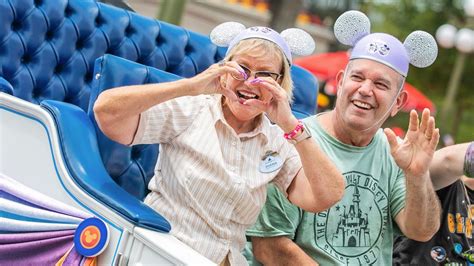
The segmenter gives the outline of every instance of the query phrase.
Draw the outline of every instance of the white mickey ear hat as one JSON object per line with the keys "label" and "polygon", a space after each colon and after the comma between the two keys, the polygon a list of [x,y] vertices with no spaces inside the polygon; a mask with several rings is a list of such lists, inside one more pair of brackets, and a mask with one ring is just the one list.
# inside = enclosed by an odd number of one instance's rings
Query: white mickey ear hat
{"label": "white mickey ear hat", "polygon": [[406,78],[410,63],[415,66],[422,68],[430,66],[435,60],[438,52],[438,48],[435,40],[429,33],[422,31],[414,31],[406,38],[403,44],[396,38],[391,35],[384,33],[370,33],[370,22],[367,16],[361,12],[357,11],[347,11],[340,16],[336,21],[334,25],[334,32],[337,39],[344,44],[353,46],[350,58],[350,60],[360,58],[370,59],[386,65],[390,67]]}
{"label": "white mickey ear hat", "polygon": [[315,43],[312,37],[306,32],[300,29],[294,28],[287,29],[281,32],[280,34],[268,27],[253,27],[247,28],[242,24],[235,22],[226,22],[219,25],[212,30],[210,34],[210,38],[213,43],[219,46],[228,47],[227,54],[237,44],[244,39],[257,38],[268,40],[276,44],[282,51],[290,65],[292,64],[292,54],[299,55],[309,55],[315,50]]}

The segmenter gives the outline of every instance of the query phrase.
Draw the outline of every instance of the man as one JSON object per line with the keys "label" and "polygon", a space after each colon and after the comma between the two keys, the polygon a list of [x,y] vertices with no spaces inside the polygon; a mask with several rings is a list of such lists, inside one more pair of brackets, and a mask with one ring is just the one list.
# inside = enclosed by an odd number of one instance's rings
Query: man
{"label": "man", "polygon": [[443,213],[441,219],[441,225],[439,230],[432,239],[424,243],[409,239],[403,236],[397,237],[394,244],[393,265],[434,265],[445,264],[468,265],[474,263],[474,250],[472,250],[474,243],[472,227],[472,222],[474,207],[471,203],[474,202],[474,153],[474,142],[470,142],[447,147],[437,151],[430,168],[431,176],[435,189],[440,188],[436,192],[441,202]]}
{"label": "man", "polygon": [[420,124],[416,111],[411,111],[409,127],[405,139],[398,143],[394,133],[388,129],[381,131],[380,127],[387,117],[396,115],[406,102],[408,94],[402,89],[410,61],[421,67],[431,64],[436,56],[432,49],[436,49],[436,42],[424,34],[416,34],[416,40],[422,40],[424,50],[409,37],[406,41],[415,53],[391,35],[381,33],[367,34],[368,30],[356,22],[368,24],[365,15],[354,11],[341,15],[335,25],[336,37],[344,43],[355,44],[348,66],[337,75],[338,97],[334,110],[309,118],[304,121],[315,140],[335,163],[344,176],[346,182],[345,195],[341,201],[326,211],[315,213],[305,212],[288,203],[272,186],[268,190],[267,202],[254,227],[246,232],[252,239],[254,256],[257,260],[268,265],[290,264],[297,265],[312,265],[318,262],[324,265],[347,264],[368,264],[387,265],[391,264],[394,231],[399,230],[408,237],[420,241],[428,241],[439,228],[440,206],[430,179],[428,168],[439,139],[439,133],[428,110],[424,110]]}
{"label": "man", "polygon": [[[474,262],[473,250],[474,242],[472,233],[472,219],[474,215],[474,177],[474,142],[450,146],[436,151],[430,166],[430,176],[437,194],[441,202],[443,213],[439,231],[427,242],[420,242],[400,235],[395,239],[393,255],[393,265],[434,265],[454,263],[469,264]],[[284,229],[274,234],[281,236],[269,238],[274,242],[272,249],[276,246],[288,254],[277,253],[281,258],[290,258],[291,250],[298,251],[304,258],[308,259],[308,265],[314,264],[317,257],[311,258],[299,247],[287,239],[295,239],[295,234],[285,234]],[[304,232],[305,224],[295,222],[295,233]],[[296,210],[284,201],[279,203],[285,208],[285,212],[290,212]],[[270,212],[277,221],[278,212],[267,207],[272,204],[268,204],[264,212]],[[248,249],[247,256],[251,264],[258,264],[251,255]],[[286,225],[282,223],[275,225],[274,230],[278,230]],[[270,199],[274,194],[274,187],[269,187]],[[297,215],[304,215],[300,210]],[[280,202],[283,198],[277,198]],[[280,259],[281,263],[286,259]]]}

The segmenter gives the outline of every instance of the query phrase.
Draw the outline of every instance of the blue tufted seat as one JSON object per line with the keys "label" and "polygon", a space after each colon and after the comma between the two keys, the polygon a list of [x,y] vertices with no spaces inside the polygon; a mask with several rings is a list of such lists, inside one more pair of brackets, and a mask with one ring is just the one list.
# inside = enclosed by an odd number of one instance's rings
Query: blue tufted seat
{"label": "blue tufted seat", "polygon": [[118,184],[127,191],[138,198],[143,199],[148,192],[147,185],[154,173],[154,167],[157,161],[159,148],[158,145],[138,145],[131,147],[115,142],[106,137],[98,127],[93,111],[93,105],[99,94],[108,89],[120,86],[163,82],[175,80],[179,78],[178,76],[111,55],[106,55],[96,60],[94,75],[96,79],[91,94],[91,103],[88,112],[89,117],[95,127],[99,148],[105,167]]}
{"label": "blue tufted seat", "polygon": [[1,64],[0,75],[13,86],[13,95],[37,104],[42,100],[49,99],[71,103],[87,110],[92,79],[93,67],[95,59],[107,53],[116,55],[139,63],[151,66],[185,77],[194,76],[222,57],[226,50],[212,44],[208,38],[176,26],[155,20],[128,11],[91,0],[2,0],[0,4],[0,60]]}
{"label": "blue tufted seat", "polygon": [[[90,93],[95,78],[94,69],[95,60],[107,53],[184,77],[194,76],[222,58],[226,49],[216,47],[206,36],[189,31],[183,28],[138,15],[138,14],[91,0],[0,0],[0,90],[33,103],[38,103],[47,99],[73,104],[88,112],[89,117],[94,121],[91,109],[98,92]],[[152,175],[158,152],[157,146],[135,146],[131,148],[118,144],[110,140],[97,130],[98,145],[102,160],[110,176],[122,187],[137,198],[142,199],[147,193],[146,186]],[[295,65],[292,69],[295,86],[295,99],[292,109],[297,117],[303,117],[316,113],[317,81],[310,73]],[[96,74],[100,73],[103,62],[102,58],[96,67]],[[131,70],[115,73],[116,77],[127,74]],[[113,83],[117,85],[125,85],[127,80],[122,78],[123,83]],[[104,85],[98,78],[98,88]]]}

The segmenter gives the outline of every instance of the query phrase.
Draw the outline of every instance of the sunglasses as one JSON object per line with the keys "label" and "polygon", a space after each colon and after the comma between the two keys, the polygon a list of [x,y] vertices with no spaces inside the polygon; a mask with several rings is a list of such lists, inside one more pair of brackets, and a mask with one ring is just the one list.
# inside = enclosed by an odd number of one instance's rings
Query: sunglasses
{"label": "sunglasses", "polygon": [[246,77],[244,77],[241,75],[239,75],[231,74],[232,77],[237,80],[242,81],[248,80],[252,75],[253,73],[254,78],[265,78],[269,77],[276,81],[278,81],[278,80],[282,75],[280,74],[268,71],[253,71],[248,68],[247,67],[240,64],[238,65],[242,68],[246,75]]}

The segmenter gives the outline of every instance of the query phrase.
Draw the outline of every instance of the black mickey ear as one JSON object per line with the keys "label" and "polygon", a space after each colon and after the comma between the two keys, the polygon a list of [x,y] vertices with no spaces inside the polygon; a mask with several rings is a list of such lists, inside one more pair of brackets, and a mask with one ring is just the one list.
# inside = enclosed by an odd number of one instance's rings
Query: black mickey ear
{"label": "black mickey ear", "polygon": [[403,43],[405,47],[411,64],[417,67],[422,68],[430,66],[436,60],[438,52],[438,47],[436,42],[432,35],[424,31],[414,31],[407,37]]}
{"label": "black mickey ear", "polygon": [[225,47],[229,46],[230,42],[240,33],[246,29],[246,28],[243,24],[236,22],[226,22],[217,26],[212,30],[210,34],[210,38],[213,43],[218,46]]}
{"label": "black mickey ear", "polygon": [[371,27],[369,19],[365,14],[359,11],[352,10],[346,12],[339,16],[334,25],[334,33],[336,38],[343,44],[347,45],[354,46],[357,41],[366,35],[370,34],[370,27]]}
{"label": "black mickey ear", "polygon": [[304,56],[312,54],[315,49],[315,43],[313,39],[310,34],[305,31],[301,29],[293,28],[283,30],[280,34],[285,41],[288,45],[292,54],[298,55],[300,56]]}

